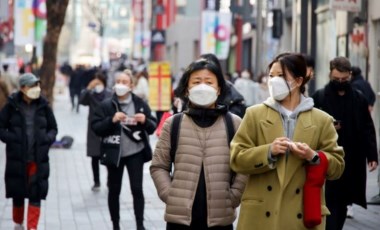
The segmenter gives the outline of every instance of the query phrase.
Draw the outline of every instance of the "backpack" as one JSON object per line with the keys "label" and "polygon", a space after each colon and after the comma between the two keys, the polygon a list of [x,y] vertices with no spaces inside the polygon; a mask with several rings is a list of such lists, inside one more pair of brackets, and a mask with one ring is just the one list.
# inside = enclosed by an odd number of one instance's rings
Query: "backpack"
{"label": "backpack", "polygon": [[59,140],[54,141],[54,142],[51,146],[51,148],[62,148],[67,149],[71,148],[72,145],[74,141],[73,137],[66,135],[62,137],[61,140],[57,141]]}
{"label": "backpack", "polygon": [[63,136],[61,139],[61,141],[63,148],[67,148],[65,149],[71,148],[72,145],[74,140],[73,137],[69,136]]}
{"label": "backpack", "polygon": [[[171,175],[173,175],[172,168],[173,163],[174,165],[178,142],[180,125],[184,114],[182,113],[178,113],[173,115],[173,118],[170,131],[170,139],[171,143],[170,154],[171,164],[170,169]],[[230,147],[230,143],[235,134],[235,131],[232,118],[232,114],[229,112],[227,112],[224,117],[224,119],[226,126],[227,130],[228,147]],[[230,184],[232,184],[236,174],[233,170],[231,174]]]}

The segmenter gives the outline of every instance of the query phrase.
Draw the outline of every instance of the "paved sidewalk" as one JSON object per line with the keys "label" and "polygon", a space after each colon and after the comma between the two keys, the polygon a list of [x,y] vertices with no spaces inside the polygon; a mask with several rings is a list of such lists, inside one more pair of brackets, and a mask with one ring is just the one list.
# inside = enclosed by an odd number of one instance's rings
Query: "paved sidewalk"
{"label": "paved sidewalk", "polygon": [[[78,229],[83,230],[103,230],[112,229],[107,205],[106,168],[101,165],[101,191],[92,193],[91,188],[93,184],[90,158],[86,156],[86,137],[88,108],[81,106],[79,114],[71,110],[68,94],[56,95],[54,106],[59,130],[58,139],[67,134],[75,138],[72,148],[68,150],[58,149],[51,149],[50,156],[51,169],[49,194],[47,200],[42,202],[42,211],[39,226],[40,230]],[[148,170],[149,162],[144,169],[145,218],[145,225],[147,229],[165,229],[165,223],[163,219],[164,207],[163,203],[159,200]],[[380,205],[370,205],[367,210],[355,205],[355,218],[346,220],[345,230],[366,229],[370,230],[380,229]],[[5,163],[5,145],[0,142],[0,230],[13,229],[12,214],[12,203],[10,199],[5,199],[5,192],[3,176]],[[123,179],[124,183],[120,197],[121,213],[120,212],[122,229],[135,229],[132,198],[130,191],[127,173],[125,172]],[[376,173],[370,173],[368,180],[368,198],[376,194],[377,190]],[[155,145],[157,139],[153,135],[150,142]]]}

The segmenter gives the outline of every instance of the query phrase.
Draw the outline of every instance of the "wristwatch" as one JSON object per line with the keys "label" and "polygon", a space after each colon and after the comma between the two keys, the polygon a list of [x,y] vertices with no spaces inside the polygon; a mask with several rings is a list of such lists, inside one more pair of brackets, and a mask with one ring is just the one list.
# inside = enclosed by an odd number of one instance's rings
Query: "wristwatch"
{"label": "wristwatch", "polygon": [[318,162],[320,158],[318,153],[314,152],[314,156],[313,157],[310,161],[310,163],[314,164]]}

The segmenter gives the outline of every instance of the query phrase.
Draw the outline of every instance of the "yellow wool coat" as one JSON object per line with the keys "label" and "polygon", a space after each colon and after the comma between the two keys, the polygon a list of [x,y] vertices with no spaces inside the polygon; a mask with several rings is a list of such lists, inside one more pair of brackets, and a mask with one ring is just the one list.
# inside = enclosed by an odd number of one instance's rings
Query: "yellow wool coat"
{"label": "yellow wool coat", "polygon": [[[270,146],[275,138],[284,136],[284,129],[280,113],[265,104],[259,104],[248,109],[237,132],[231,143],[231,168],[238,173],[248,174],[249,178],[243,195],[237,229],[245,230],[249,229],[282,230],[290,230],[307,229],[303,223],[303,187],[305,180],[305,166],[307,162],[290,153],[287,160],[285,155],[278,157],[275,163],[269,162],[268,157]],[[337,134],[333,125],[332,117],[320,110],[314,108],[307,111],[301,112],[298,116],[294,131],[293,141],[307,143],[313,150],[325,152],[328,162],[327,179],[332,180],[337,179],[342,175],[344,168],[343,149],[337,145]],[[325,204],[324,190],[321,193],[322,223],[312,229],[325,229],[325,215],[330,214]]]}

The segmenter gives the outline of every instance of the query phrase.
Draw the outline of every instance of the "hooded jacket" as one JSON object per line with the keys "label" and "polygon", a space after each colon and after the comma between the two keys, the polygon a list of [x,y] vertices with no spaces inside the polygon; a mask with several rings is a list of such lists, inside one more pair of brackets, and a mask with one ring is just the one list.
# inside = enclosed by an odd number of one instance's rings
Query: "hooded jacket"
{"label": "hooded jacket", "polygon": [[[313,107],[313,101],[301,95],[301,102],[289,117],[285,115],[280,105],[274,100],[270,98],[263,103],[248,108],[240,126],[231,143],[231,168],[238,173],[248,174],[249,178],[243,196],[237,229],[262,229],[264,225],[266,230],[289,229],[307,229],[303,223],[303,187],[306,175],[305,169],[306,161],[297,157],[289,151],[285,154],[277,157],[274,161],[270,160],[269,154],[271,144],[276,138],[287,136],[293,141],[307,143],[312,150],[323,151],[326,155],[329,163],[326,178],[332,180],[339,178],[344,171],[343,149],[337,145],[337,134],[334,128],[332,117],[325,113]],[[321,195],[321,208],[323,217],[329,213],[322,190]],[[325,229],[325,217],[323,223],[312,229]]]}
{"label": "hooded jacket", "polygon": [[20,107],[20,103],[22,103],[22,95],[21,91],[13,94],[8,98],[8,102],[0,112],[0,140],[6,144],[6,157],[5,178],[6,198],[16,197],[18,198],[22,197],[27,198],[32,197],[41,199],[45,199],[48,192],[49,162],[49,158],[48,154],[50,145],[54,142],[57,134],[57,124],[52,110],[48,105],[47,100],[41,97],[31,102],[36,104],[37,108],[34,117],[35,156],[34,160],[37,165],[36,180],[37,189],[33,190],[34,194],[28,193],[27,162],[27,146],[28,148],[26,130],[25,117]]}

